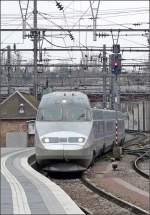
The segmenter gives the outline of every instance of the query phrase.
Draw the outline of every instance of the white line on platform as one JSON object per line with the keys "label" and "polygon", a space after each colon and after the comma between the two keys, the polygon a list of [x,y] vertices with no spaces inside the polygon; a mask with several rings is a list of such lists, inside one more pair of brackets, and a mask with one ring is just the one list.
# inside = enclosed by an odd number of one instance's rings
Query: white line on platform
{"label": "white line on platform", "polygon": [[6,161],[12,156],[16,155],[20,153],[20,150],[19,152],[15,152],[5,156],[1,158],[1,171],[3,175],[4,175],[10,186],[12,194],[13,208],[13,214],[31,214],[31,212],[28,203],[26,195],[24,190],[22,186],[13,174],[7,169],[6,165]]}
{"label": "white line on platform", "polygon": [[25,157],[21,159],[21,166],[34,177],[46,186],[49,191],[55,196],[64,210],[65,210],[66,214],[78,214],[82,215],[84,214],[83,212],[75,203],[60,187],[50,180],[48,179],[44,176],[39,173],[29,166],[28,162],[26,157]]}

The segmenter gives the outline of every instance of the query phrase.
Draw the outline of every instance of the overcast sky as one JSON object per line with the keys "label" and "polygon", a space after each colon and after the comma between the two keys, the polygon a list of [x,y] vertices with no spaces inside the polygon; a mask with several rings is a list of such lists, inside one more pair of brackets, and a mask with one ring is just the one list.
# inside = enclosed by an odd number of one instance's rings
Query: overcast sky
{"label": "overcast sky", "polygon": [[[38,2],[38,28],[70,28],[68,29],[76,28],[92,28],[93,25],[92,14],[89,1],[80,2],[78,1],[59,1],[64,8],[61,12],[57,7],[55,1],[51,1],[47,2]],[[149,20],[148,1],[105,1],[101,0],[97,18],[97,28],[144,28],[142,29],[149,28]],[[105,43],[108,47],[112,46],[113,41],[111,36],[105,38],[97,37],[97,41],[93,41],[93,37],[91,32],[71,32],[74,37],[74,41],[72,41],[66,32],[46,32],[46,39],[50,41],[49,44],[45,39],[43,42],[43,48],[56,48],[56,46],[68,47],[73,46],[83,47],[84,46],[90,46],[102,47]],[[2,28],[22,28],[22,24],[21,13],[19,4],[19,0],[15,2],[2,1]],[[144,32],[131,32],[131,33],[124,32],[119,35],[119,44],[123,47],[147,47],[148,45],[147,38]],[[22,33],[9,32],[7,33],[2,33],[2,49],[9,45],[13,46],[13,42],[17,44],[17,48],[33,48],[33,42],[29,39],[22,39]],[[54,61],[54,59],[64,59],[69,62],[74,62],[78,62],[81,57],[81,52],[44,52],[43,57],[53,60],[52,63],[57,62],[63,62],[61,61]],[[30,1],[27,13],[27,22],[26,27],[30,29],[33,25],[33,2]],[[143,52],[141,53],[123,53],[123,58],[137,58],[142,60],[147,59],[148,53]],[[22,53],[24,59],[30,59],[34,56],[31,51]],[[98,1],[93,2],[93,10],[95,14],[97,10]],[[24,14],[27,2],[27,1],[23,1],[21,5]],[[98,52],[92,53],[88,52],[89,55],[98,55]],[[133,35],[129,36],[129,33]],[[108,32],[109,36],[110,32]]]}

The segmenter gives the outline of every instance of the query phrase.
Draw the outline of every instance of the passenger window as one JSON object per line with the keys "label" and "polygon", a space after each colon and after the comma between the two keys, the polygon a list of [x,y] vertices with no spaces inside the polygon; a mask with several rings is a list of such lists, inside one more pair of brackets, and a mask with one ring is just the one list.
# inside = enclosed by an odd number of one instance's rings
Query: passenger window
{"label": "passenger window", "polygon": [[93,119],[96,120],[102,120],[103,116],[102,118],[102,112],[99,110],[94,110],[93,113]]}

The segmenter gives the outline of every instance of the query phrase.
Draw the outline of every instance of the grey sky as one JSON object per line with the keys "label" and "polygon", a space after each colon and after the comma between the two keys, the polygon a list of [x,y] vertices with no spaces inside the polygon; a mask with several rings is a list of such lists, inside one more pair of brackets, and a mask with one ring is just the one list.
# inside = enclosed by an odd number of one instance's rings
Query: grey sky
{"label": "grey sky", "polygon": [[[38,27],[47,28],[60,28],[60,26],[63,28],[92,28],[92,15],[89,1],[84,2],[74,1],[60,1],[64,8],[64,13],[57,8],[55,1],[51,1],[47,2],[38,2]],[[149,28],[148,21],[149,20],[148,1],[101,1],[99,10],[98,14],[97,25],[100,28]],[[97,41],[93,41],[92,33],[88,32],[88,33],[71,32],[76,40],[72,41],[69,36],[64,34],[64,32],[46,32],[47,38],[52,44],[59,46],[81,46],[98,46],[102,47],[106,43],[108,47],[112,46],[112,37],[110,36],[105,38],[97,37]],[[2,28],[22,28],[21,14],[19,6],[19,1],[17,2],[2,1]],[[17,44],[17,48],[32,48],[33,44],[31,40],[27,39],[23,40],[21,33],[10,32],[8,33],[2,33],[2,48],[5,48],[8,44],[12,45],[14,42]],[[138,32],[136,36],[125,36],[126,32],[125,31],[123,37],[120,33],[119,42],[121,46],[136,47],[140,46],[145,47],[148,45],[146,36],[141,34],[145,32]],[[81,52],[76,53],[68,52],[61,52],[53,53],[55,52],[44,53],[46,58],[56,59],[65,58],[70,60],[71,56],[73,58],[73,62],[78,62],[81,56]],[[33,2],[30,2],[27,17],[27,28],[31,28],[33,25]],[[147,54],[145,53],[136,53],[123,53],[123,58],[132,58],[147,59]],[[21,54],[27,59],[32,58],[33,54],[32,52],[30,53],[25,52]],[[51,48],[55,47],[44,40],[43,47]],[[95,13],[98,2],[96,1],[93,3],[94,11]],[[26,7],[26,3],[24,0],[23,7],[24,9]],[[141,24],[138,26],[134,26],[138,23]],[[100,54],[96,52],[92,54]],[[55,60],[54,62],[61,62]],[[135,34],[133,31],[131,34]],[[87,53],[90,55],[93,53]]]}

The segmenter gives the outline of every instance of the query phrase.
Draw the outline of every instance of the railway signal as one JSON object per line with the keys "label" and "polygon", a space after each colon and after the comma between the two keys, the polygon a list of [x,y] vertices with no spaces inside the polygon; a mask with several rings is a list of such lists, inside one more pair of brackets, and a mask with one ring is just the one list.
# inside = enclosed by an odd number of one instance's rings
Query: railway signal
{"label": "railway signal", "polygon": [[113,53],[117,54],[120,53],[120,45],[118,44],[114,44],[113,47]]}
{"label": "railway signal", "polygon": [[116,53],[112,53],[114,54],[111,54],[110,59],[111,63],[110,61],[111,67],[111,71],[113,74],[117,74],[116,75],[121,73],[121,54]]}

